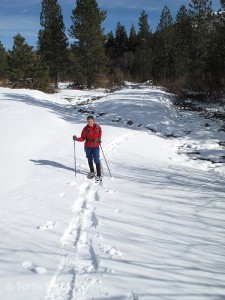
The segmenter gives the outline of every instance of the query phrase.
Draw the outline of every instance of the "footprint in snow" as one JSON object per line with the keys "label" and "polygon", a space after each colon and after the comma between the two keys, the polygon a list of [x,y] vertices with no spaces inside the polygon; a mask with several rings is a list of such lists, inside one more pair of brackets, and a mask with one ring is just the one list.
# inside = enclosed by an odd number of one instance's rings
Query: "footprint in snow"
{"label": "footprint in snow", "polygon": [[52,221],[50,221],[48,222],[44,225],[38,226],[37,229],[44,230],[52,229],[55,228],[56,224],[55,220],[54,222]]}
{"label": "footprint in snow", "polygon": [[109,268],[105,268],[105,273],[108,274],[113,274],[114,272],[114,270]]}
{"label": "footprint in snow", "polygon": [[110,246],[104,246],[100,244],[99,243],[99,247],[102,252],[107,254],[111,256],[112,257],[118,256],[121,257],[122,255],[120,251],[115,247],[108,245]]}
{"label": "footprint in snow", "polygon": [[29,261],[24,261],[22,265],[24,269],[30,270],[31,272],[41,275],[45,273],[46,273],[46,268],[38,266]]}

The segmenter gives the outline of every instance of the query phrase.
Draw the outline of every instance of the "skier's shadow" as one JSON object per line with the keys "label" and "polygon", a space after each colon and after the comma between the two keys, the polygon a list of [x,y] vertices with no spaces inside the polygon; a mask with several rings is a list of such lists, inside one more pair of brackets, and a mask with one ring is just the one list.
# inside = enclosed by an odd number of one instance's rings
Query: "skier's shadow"
{"label": "skier's shadow", "polygon": [[[45,166],[46,167],[50,166],[55,168],[67,170],[73,172],[74,172],[74,168],[68,167],[60,163],[54,161],[48,160],[36,160],[30,159],[30,161],[35,163],[35,165]],[[86,173],[81,171],[82,170],[77,170],[78,173]],[[64,171],[59,171],[62,172]]]}

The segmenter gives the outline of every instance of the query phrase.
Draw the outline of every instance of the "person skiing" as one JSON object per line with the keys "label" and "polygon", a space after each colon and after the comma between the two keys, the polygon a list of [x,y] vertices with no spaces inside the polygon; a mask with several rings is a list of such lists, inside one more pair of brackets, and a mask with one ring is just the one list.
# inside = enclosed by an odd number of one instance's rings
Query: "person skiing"
{"label": "person skiing", "polygon": [[[100,125],[96,124],[93,116],[91,115],[87,117],[87,124],[83,129],[81,133],[81,137],[77,137],[76,135],[72,136],[74,141],[83,142],[85,141],[84,147],[88,161],[88,163],[90,171],[86,177],[90,179],[95,178],[96,182],[98,182],[102,180],[101,172],[100,155],[99,147],[101,142],[102,132]],[[96,166],[96,172],[97,170],[96,178],[95,176],[95,172],[94,168],[93,159]]]}

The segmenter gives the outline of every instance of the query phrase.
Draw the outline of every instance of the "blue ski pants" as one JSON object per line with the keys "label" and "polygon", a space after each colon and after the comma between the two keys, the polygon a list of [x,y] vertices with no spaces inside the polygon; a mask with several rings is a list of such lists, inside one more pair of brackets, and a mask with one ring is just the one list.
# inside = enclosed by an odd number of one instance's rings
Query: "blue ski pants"
{"label": "blue ski pants", "polygon": [[99,147],[95,147],[93,148],[89,147],[85,147],[86,156],[89,161],[93,161],[94,158],[94,163],[97,164],[101,163],[100,162],[100,154]]}

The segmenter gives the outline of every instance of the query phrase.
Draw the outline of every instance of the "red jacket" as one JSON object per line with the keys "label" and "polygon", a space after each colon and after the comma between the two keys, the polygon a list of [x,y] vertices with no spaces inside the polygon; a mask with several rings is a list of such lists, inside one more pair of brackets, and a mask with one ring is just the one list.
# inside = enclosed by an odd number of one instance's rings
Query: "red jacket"
{"label": "red jacket", "polygon": [[101,128],[98,124],[94,123],[94,124],[92,127],[88,125],[85,126],[82,131],[81,136],[82,137],[77,138],[77,141],[81,142],[85,141],[85,145],[86,147],[90,147],[92,148],[97,147],[100,145],[99,140],[101,140],[102,132]]}

